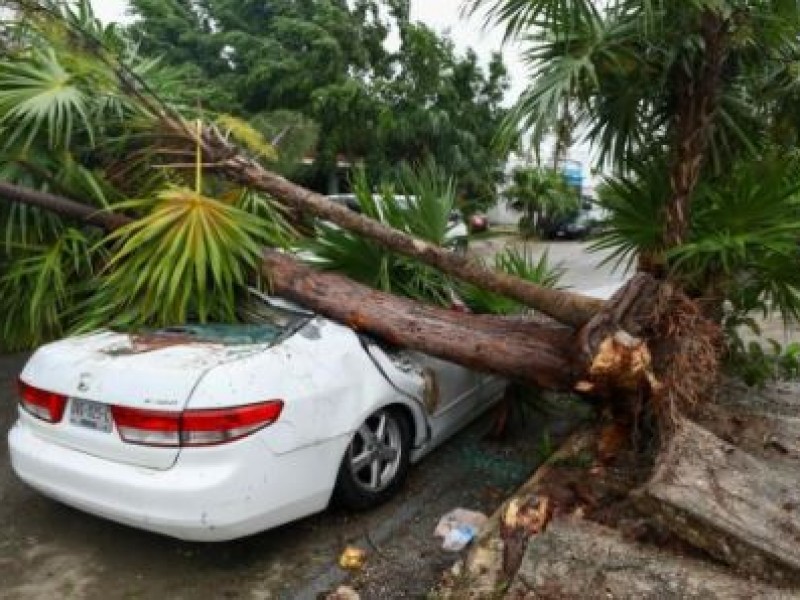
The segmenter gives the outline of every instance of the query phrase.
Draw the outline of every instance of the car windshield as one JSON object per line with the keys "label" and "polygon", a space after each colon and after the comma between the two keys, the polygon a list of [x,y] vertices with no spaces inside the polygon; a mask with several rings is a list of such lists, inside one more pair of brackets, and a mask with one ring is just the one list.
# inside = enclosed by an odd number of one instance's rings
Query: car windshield
{"label": "car windshield", "polygon": [[161,340],[170,339],[182,343],[209,343],[230,346],[260,344],[274,344],[291,335],[306,323],[313,315],[299,308],[295,309],[282,305],[280,299],[271,299],[251,289],[241,301],[237,309],[237,315],[241,322],[232,324],[218,323],[190,323],[153,330],[140,331],[139,336],[154,336]]}

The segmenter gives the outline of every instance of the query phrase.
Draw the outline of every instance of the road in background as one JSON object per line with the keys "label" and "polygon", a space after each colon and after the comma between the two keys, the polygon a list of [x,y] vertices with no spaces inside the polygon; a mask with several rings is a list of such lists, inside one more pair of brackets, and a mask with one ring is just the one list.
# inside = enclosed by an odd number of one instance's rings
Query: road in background
{"label": "road in background", "polygon": [[623,268],[616,269],[613,262],[603,263],[609,254],[605,252],[589,252],[587,243],[575,241],[546,242],[523,239],[517,236],[497,236],[470,242],[470,251],[476,255],[485,258],[490,258],[507,247],[529,250],[535,258],[547,253],[550,264],[564,268],[565,272],[560,284],[570,289],[586,292],[591,290],[616,289],[630,276]]}

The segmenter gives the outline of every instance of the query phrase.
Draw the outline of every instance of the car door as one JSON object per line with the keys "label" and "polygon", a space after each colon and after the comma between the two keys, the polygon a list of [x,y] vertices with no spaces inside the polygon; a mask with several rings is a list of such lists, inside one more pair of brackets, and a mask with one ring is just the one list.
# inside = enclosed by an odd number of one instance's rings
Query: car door
{"label": "car door", "polygon": [[475,412],[476,404],[480,401],[483,379],[481,374],[450,362],[420,353],[414,353],[414,357],[423,370],[428,390],[426,404],[429,413],[433,439],[446,437],[462,426]]}

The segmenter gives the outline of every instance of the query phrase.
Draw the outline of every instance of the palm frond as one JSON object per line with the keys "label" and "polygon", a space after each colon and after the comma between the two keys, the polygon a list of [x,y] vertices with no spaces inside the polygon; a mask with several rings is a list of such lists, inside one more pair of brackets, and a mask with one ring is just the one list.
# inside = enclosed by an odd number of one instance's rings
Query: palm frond
{"label": "palm frond", "polygon": [[0,348],[7,350],[17,350],[31,347],[65,334],[71,326],[69,309],[82,298],[83,284],[93,276],[98,253],[93,248],[96,240],[91,234],[72,228],[65,228],[49,243],[14,246],[4,260],[0,252],[0,265],[5,267],[0,280]]}
{"label": "palm frond", "polygon": [[113,250],[97,289],[88,307],[82,307],[81,330],[106,325],[128,327],[144,324],[181,324],[191,317],[204,321],[211,319],[235,321],[235,296],[237,291],[248,283],[248,275],[257,270],[261,247],[272,242],[269,238],[270,225],[260,218],[235,206],[206,197],[186,188],[172,188],[161,192],[155,199],[128,202],[116,207],[145,212],[139,219],[111,234],[103,243],[112,246]]}
{"label": "palm frond", "polygon": [[603,263],[613,263],[615,268],[631,269],[639,254],[645,253],[655,255],[661,252],[663,248],[661,228],[662,215],[671,193],[669,183],[664,175],[666,168],[663,157],[632,165],[629,174],[613,178],[607,178],[598,189],[598,204],[608,216],[603,224],[603,229],[590,247],[591,251],[609,252]]}
{"label": "palm frond", "polygon": [[[521,248],[508,247],[494,257],[494,266],[495,270],[509,274],[542,286],[556,288],[564,274],[564,269],[559,266],[553,266],[546,251],[537,256],[529,245]],[[472,311],[479,313],[510,315],[524,312],[527,307],[515,301],[482,288],[466,284],[458,284],[458,294]]]}
{"label": "palm frond", "polygon": [[224,128],[226,134],[233,136],[236,140],[240,142],[249,150],[259,156],[266,159],[273,160],[277,159],[277,152],[272,143],[266,140],[261,132],[244,120],[227,114],[224,114],[217,117],[217,123]]}
{"label": "palm frond", "polygon": [[[309,261],[324,269],[337,271],[374,288],[441,305],[450,305],[452,283],[449,278],[436,270],[387,250],[362,236],[358,236],[327,223],[318,223],[315,236],[301,244]],[[448,221],[454,205],[455,185],[436,166],[428,164],[415,170],[409,167],[402,169],[399,188],[404,194],[396,194],[394,187],[386,186],[381,194],[373,193],[364,172],[357,173],[353,182],[353,188],[362,214],[392,227],[433,243],[445,245]]]}
{"label": "palm frond", "polygon": [[0,125],[5,135],[4,146],[8,147],[18,141],[22,141],[25,147],[29,147],[38,135],[44,132],[50,148],[68,147],[77,128],[93,138],[93,126],[90,120],[87,97],[78,84],[74,75],[65,69],[52,49],[33,52],[29,60],[16,62],[0,62]]}

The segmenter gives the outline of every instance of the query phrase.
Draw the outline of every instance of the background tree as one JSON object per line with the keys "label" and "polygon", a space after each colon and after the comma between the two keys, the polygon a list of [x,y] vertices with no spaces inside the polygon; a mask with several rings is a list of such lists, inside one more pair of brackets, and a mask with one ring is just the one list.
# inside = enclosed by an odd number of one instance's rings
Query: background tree
{"label": "background tree", "polygon": [[[795,214],[796,193],[776,193],[772,185],[790,191],[799,177],[794,148],[798,124],[787,104],[795,96],[800,16],[796,2],[780,0],[696,0],[689,2],[618,0],[603,2],[588,0],[468,0],[469,10],[486,10],[487,22],[502,24],[508,38],[520,39],[534,78],[505,125],[511,135],[520,127],[531,129],[536,140],[557,123],[566,105],[611,175],[609,186],[615,199],[606,204],[615,216],[602,245],[632,251],[640,268],[682,284],[719,319],[723,296],[741,276],[761,283],[763,296],[790,316],[797,313],[796,245],[773,244],[775,224],[763,211],[780,196],[782,205],[776,214]],[[731,174],[741,169],[784,173],[778,181],[736,181],[741,187],[731,188]],[[779,293],[755,274],[767,266],[786,283]],[[797,218],[789,218],[782,229],[788,239],[797,234]],[[737,254],[736,269],[731,269],[731,255]],[[631,218],[647,226],[633,228]],[[746,195],[748,202],[736,201]]]}
{"label": "background tree", "polygon": [[511,184],[504,193],[513,209],[523,213],[520,222],[520,229],[523,233],[545,235],[560,221],[576,214],[580,207],[580,199],[577,191],[566,184],[563,174],[545,167],[527,167],[515,169],[512,174]]}
{"label": "background tree", "polygon": [[[506,151],[498,151],[492,143],[495,129],[506,113],[500,106],[509,81],[500,56],[494,56],[485,71],[472,51],[460,57],[451,42],[423,25],[408,22],[408,0],[378,0],[303,2],[264,2],[229,0],[202,2],[132,0],[132,11],[137,20],[130,28],[145,54],[158,57],[198,85],[188,103],[199,101],[212,110],[231,112],[253,118],[293,127],[292,113],[314,123],[318,136],[305,150],[316,158],[313,165],[292,174],[319,191],[347,185],[347,174],[335,168],[339,157],[351,162],[362,161],[373,181],[392,180],[400,163],[433,159],[456,178],[460,198],[474,209],[493,201]],[[399,33],[400,47],[396,52],[387,51],[386,42],[391,31]]]}

